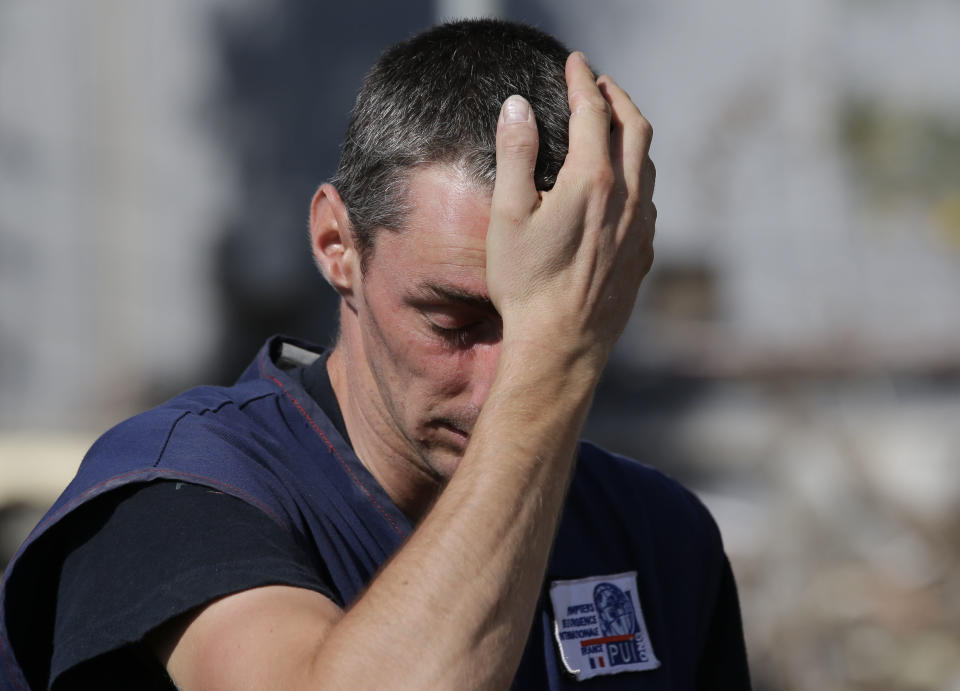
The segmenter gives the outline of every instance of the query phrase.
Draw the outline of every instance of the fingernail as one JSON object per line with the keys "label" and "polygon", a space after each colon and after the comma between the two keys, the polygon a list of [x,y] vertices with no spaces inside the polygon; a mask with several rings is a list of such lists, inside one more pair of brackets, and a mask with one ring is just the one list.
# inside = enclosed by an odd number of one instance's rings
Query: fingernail
{"label": "fingernail", "polygon": [[512,123],[525,122],[529,120],[530,112],[530,106],[522,96],[514,95],[507,98],[503,106],[503,119],[505,123]]}

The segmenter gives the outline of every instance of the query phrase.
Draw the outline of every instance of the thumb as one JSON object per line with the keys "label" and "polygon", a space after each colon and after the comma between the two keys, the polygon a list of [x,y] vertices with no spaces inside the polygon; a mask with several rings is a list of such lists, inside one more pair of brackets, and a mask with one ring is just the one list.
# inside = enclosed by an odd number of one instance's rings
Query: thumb
{"label": "thumb", "polygon": [[539,197],[534,180],[534,174],[539,146],[538,132],[532,109],[526,99],[517,94],[507,98],[502,106],[497,128],[496,145],[496,157],[497,169],[492,202],[493,212],[514,221],[524,218],[536,207]]}

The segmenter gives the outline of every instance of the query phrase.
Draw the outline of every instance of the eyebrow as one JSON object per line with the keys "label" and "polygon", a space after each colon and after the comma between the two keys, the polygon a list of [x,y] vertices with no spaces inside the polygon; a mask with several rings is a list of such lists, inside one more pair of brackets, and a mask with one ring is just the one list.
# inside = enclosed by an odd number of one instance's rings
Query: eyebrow
{"label": "eyebrow", "polygon": [[425,297],[463,304],[477,309],[496,313],[496,308],[487,296],[467,291],[456,287],[429,282],[420,286],[418,292]]}

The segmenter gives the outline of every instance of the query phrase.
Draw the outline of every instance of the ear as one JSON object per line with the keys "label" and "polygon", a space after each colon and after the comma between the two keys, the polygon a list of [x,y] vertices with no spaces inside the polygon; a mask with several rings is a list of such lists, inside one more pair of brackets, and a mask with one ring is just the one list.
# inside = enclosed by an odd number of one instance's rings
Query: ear
{"label": "ear", "polygon": [[351,307],[354,294],[359,287],[360,271],[360,260],[353,241],[352,230],[347,211],[336,189],[331,184],[322,184],[312,199],[310,211],[310,226],[311,246],[315,261],[325,278]]}

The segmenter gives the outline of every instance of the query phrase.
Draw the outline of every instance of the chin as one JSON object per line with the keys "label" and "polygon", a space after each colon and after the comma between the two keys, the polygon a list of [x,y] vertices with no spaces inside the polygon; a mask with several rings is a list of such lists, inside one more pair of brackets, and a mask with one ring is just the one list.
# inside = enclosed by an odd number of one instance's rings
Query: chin
{"label": "chin", "polygon": [[444,482],[448,481],[459,465],[462,459],[465,449],[465,445],[461,448],[441,447],[434,445],[422,453],[422,457],[426,463],[438,478]]}

